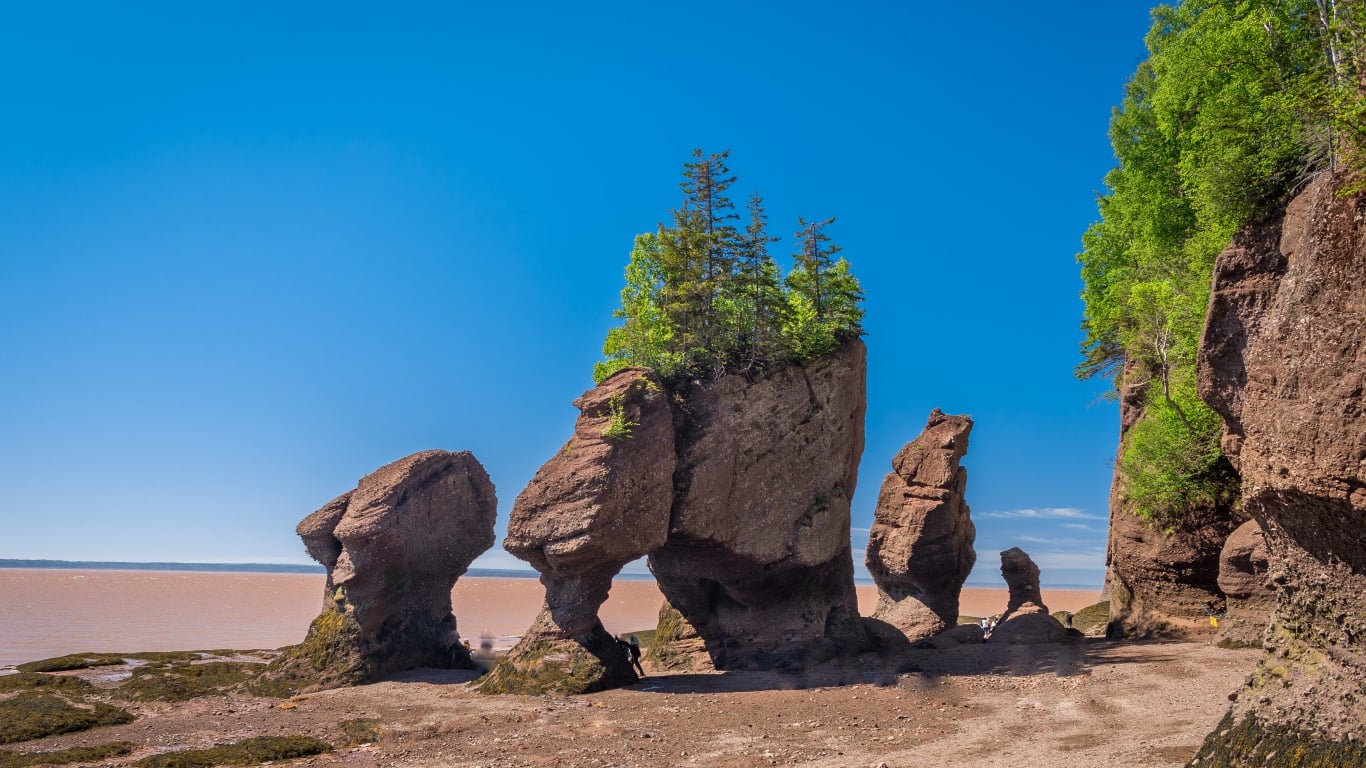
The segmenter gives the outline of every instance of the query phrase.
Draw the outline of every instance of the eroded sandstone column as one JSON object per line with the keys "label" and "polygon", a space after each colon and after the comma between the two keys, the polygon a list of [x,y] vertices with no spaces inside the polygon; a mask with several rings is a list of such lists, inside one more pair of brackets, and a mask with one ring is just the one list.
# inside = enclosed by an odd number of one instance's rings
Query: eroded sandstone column
{"label": "eroded sandstone column", "polygon": [[864,441],[866,350],[856,339],[820,359],[747,375],[733,374],[703,381],[682,382],[678,387],[679,448],[674,500],[667,544],[650,554],[649,565],[668,601],[691,627],[681,632],[681,638],[696,633],[716,669],[799,668],[835,656],[859,653],[869,645],[857,608],[850,537],[850,506]]}
{"label": "eroded sandstone column", "polygon": [[483,467],[471,453],[434,450],[417,453],[383,467],[363,478],[355,489],[335,499],[299,523],[298,531],[310,555],[328,568],[322,613],[314,620],[302,645],[290,647],[273,663],[268,676],[291,687],[305,690],[371,682],[391,673],[419,667],[469,668],[472,661],[460,642],[451,602],[451,589],[472,561],[493,544],[497,502],[494,487]]}
{"label": "eroded sandstone column", "polygon": [[887,622],[903,632],[912,641],[927,638],[957,624],[961,589],[975,562],[973,546],[975,531],[964,496],[968,473],[959,463],[968,450],[968,440],[973,424],[969,417],[945,415],[935,408],[920,436],[903,447],[892,460],[893,471],[884,478],[877,503],[866,556],[866,564],[878,588],[879,600],[873,618]]}
{"label": "eroded sandstone column", "polygon": [[667,535],[675,464],[673,417],[661,381],[648,369],[631,368],[618,372],[574,402],[581,412],[572,437],[538,472],[513,505],[504,548],[535,567],[546,590],[545,604],[531,628],[479,686],[485,693],[584,693],[628,684],[638,680],[632,665],[598,618],[598,610],[608,597],[612,579],[624,565],[663,545]]}

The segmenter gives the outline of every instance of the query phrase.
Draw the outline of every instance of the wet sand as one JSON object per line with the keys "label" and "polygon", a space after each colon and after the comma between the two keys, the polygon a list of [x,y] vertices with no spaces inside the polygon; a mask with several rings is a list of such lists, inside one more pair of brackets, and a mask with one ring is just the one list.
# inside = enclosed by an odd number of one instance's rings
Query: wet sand
{"label": "wet sand", "polygon": [[[227,648],[274,648],[299,642],[323,603],[323,576],[308,574],[218,573],[33,569],[0,569],[0,666],[77,652],[117,652]],[[465,577],[453,589],[453,604],[462,636],[473,639],[486,632],[501,639],[520,634],[531,622],[541,607],[544,590],[536,579]],[[653,581],[617,581],[600,613],[607,630],[622,633],[653,628],[663,598]],[[964,588],[960,613],[978,616],[1002,612],[1007,602],[1005,589]],[[1099,600],[1099,592],[1044,589],[1043,596],[1050,609],[1076,611]],[[867,616],[877,603],[875,587],[858,586],[860,612]]]}

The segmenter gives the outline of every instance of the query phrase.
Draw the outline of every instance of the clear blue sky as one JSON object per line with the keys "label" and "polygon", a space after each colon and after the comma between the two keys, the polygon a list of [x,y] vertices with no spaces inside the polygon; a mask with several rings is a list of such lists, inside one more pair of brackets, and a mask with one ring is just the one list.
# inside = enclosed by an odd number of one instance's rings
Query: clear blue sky
{"label": "clear blue sky", "polygon": [[[878,488],[893,453],[918,433],[932,407],[975,417],[967,489],[978,530],[978,583],[998,580],[996,550],[1021,545],[1042,565],[1045,583],[1100,585],[1117,414],[1104,382],[1075,381],[1081,307],[1075,254],[1112,158],[1105,133],[1110,110],[1143,53],[1149,3],[1120,1],[1053,6],[1017,3],[567,3],[351,4],[21,4],[7,9],[0,49],[0,558],[307,562],[294,524],[376,467],[422,448],[471,449],[493,475],[500,499],[500,537],[513,498],[568,434],[617,299],[633,234],[652,230],[679,201],[678,174],[692,147],[730,151],[738,198],[760,190],[787,255],[797,218],[839,217],[829,231],[866,287],[869,376],[868,440],[853,514],[859,561]],[[499,547],[477,565],[504,567],[511,559]]]}

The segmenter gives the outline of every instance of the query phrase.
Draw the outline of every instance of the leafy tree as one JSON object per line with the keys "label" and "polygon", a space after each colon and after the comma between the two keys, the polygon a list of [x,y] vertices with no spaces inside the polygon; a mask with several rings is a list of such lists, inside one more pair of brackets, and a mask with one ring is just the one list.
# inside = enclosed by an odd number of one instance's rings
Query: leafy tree
{"label": "leafy tree", "polygon": [[1146,40],[1150,56],[1134,74],[1111,121],[1110,137],[1119,165],[1105,177],[1106,193],[1099,201],[1101,219],[1084,234],[1081,261],[1085,303],[1082,377],[1123,374],[1147,389],[1148,409],[1127,435],[1121,462],[1129,481],[1128,493],[1141,513],[1171,523],[1182,505],[1226,497],[1232,479],[1218,459],[1218,418],[1194,394],[1195,355],[1208,301],[1213,261],[1241,226],[1280,207],[1297,187],[1318,171],[1355,161],[1366,138],[1362,96],[1359,90],[1366,10],[1360,0],[1190,0],[1153,9],[1153,25]]}
{"label": "leafy tree", "polygon": [[600,382],[622,368],[633,366],[649,367],[661,371],[672,370],[678,366],[681,357],[674,349],[674,330],[661,309],[661,297],[665,283],[664,272],[660,262],[661,249],[659,233],[637,234],[626,270],[626,284],[621,293],[622,306],[612,314],[623,323],[609,330],[603,346],[606,360],[595,365],[594,380]]}

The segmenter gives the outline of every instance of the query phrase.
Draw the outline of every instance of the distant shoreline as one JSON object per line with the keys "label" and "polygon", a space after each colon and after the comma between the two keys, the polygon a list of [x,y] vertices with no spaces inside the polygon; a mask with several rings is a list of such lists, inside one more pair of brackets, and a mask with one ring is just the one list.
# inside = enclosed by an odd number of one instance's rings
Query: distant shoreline
{"label": "distant shoreline", "polygon": [[[24,569],[191,572],[214,573],[322,574],[326,570],[319,564],[227,563],[134,562],[112,561],[76,561],[41,559],[0,559],[0,568]],[[514,578],[537,579],[540,575],[533,570],[470,568],[464,576],[479,578]],[[1055,584],[1046,582],[1041,585],[1043,589],[1100,591],[1101,586],[1086,584]],[[614,580],[633,581],[654,581],[653,575],[646,573],[619,573]],[[1005,589],[1005,583],[968,582],[965,588]],[[855,577],[855,584],[861,586],[871,586],[875,583],[871,579]]]}

